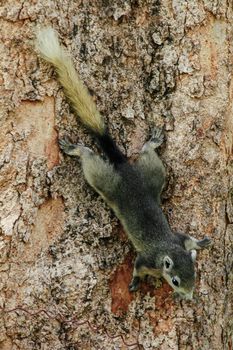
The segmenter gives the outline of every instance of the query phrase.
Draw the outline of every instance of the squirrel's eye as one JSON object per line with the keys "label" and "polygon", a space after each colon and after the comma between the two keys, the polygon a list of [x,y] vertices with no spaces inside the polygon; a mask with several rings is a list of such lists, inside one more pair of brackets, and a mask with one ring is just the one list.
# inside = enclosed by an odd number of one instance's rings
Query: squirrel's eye
{"label": "squirrel's eye", "polygon": [[176,286],[178,287],[179,286],[179,282],[174,276],[172,279],[172,283]]}

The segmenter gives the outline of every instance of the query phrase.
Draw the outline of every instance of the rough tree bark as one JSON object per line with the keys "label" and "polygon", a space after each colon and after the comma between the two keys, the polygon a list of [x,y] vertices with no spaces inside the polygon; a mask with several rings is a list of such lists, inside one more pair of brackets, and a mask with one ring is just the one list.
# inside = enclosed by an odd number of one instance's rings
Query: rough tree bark
{"label": "rough tree bark", "polygon": [[[150,349],[232,349],[232,258],[233,230],[232,135],[233,125],[232,34],[233,12],[232,2],[225,0],[145,0],[91,1],[14,0],[1,2],[0,14],[1,32],[1,119],[0,230],[0,349],[15,349]],[[78,161],[61,155],[57,143],[58,137],[65,134],[94,147],[92,140],[73,115],[51,68],[38,58],[34,50],[33,43],[36,28],[49,24],[54,27],[69,50],[80,74],[93,94],[102,113],[109,122],[111,132],[128,157],[134,160],[154,125],[165,125],[166,143],[161,152],[168,174],[168,184],[163,196],[163,206],[173,229],[189,233],[198,238],[211,236],[215,244],[210,250],[201,252],[197,260],[197,283],[195,301],[174,301],[171,290],[165,282],[144,284],[139,292],[131,295],[128,290],[134,252],[116,218],[99,197],[85,182]]]}

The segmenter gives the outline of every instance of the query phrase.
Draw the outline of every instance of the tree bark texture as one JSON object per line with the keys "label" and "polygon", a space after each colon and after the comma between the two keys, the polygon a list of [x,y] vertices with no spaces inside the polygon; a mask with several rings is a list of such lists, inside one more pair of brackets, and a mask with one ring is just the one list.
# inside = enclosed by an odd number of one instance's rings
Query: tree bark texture
{"label": "tree bark texture", "polygon": [[[182,349],[209,350],[232,349],[232,302],[233,186],[232,174],[233,86],[232,74],[233,56],[233,6],[230,0],[124,0],[75,1],[67,0],[1,1],[0,15],[1,31],[1,67],[0,204],[0,348],[4,350],[119,349]],[[102,200],[86,183],[78,161],[62,155],[58,147],[58,138],[66,135],[95,149],[94,143],[72,112],[52,68],[39,58],[34,49],[34,39],[37,28],[51,24],[58,32],[61,40],[70,52],[78,71],[90,90],[101,112],[105,116],[112,134],[122,149],[133,162],[154,126],[165,126],[166,141],[160,153],[167,170],[167,185],[163,195],[163,208],[173,229],[199,237],[210,236],[214,243],[211,249],[198,253],[196,295],[193,301],[174,301],[170,287],[164,282],[152,280],[143,284],[139,292],[132,294],[128,291],[135,253],[118,221]]]}

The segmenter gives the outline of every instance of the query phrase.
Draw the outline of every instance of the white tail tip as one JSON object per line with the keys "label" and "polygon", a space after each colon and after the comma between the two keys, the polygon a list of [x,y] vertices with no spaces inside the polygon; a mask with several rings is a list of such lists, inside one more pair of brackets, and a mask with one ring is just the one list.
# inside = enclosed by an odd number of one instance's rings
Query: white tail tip
{"label": "white tail tip", "polygon": [[61,57],[63,51],[59,43],[58,37],[57,34],[53,28],[49,27],[42,29],[38,31],[36,41],[36,47],[37,49],[44,58],[48,61],[52,62],[56,59]]}

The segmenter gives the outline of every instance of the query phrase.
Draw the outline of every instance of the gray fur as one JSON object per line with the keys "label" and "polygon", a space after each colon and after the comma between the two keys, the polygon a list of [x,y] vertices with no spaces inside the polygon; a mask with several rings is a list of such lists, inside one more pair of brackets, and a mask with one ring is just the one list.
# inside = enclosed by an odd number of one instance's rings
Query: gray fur
{"label": "gray fur", "polygon": [[[81,158],[84,174],[88,182],[105,200],[114,211],[122,223],[138,254],[135,263],[132,282],[129,287],[131,291],[135,291],[139,286],[140,280],[146,275],[158,276],[162,275],[177,293],[186,298],[191,298],[195,281],[195,276],[193,256],[190,251],[192,249],[200,249],[208,246],[211,242],[209,238],[199,241],[183,234],[173,234],[165,217],[160,206],[160,196],[165,180],[165,169],[154,149],[160,145],[163,139],[162,135],[157,131],[154,137],[148,142],[144,146],[137,162],[133,165],[128,163],[124,163],[115,170],[114,166],[83,146],[70,144],[65,141],[60,142],[61,147],[68,155],[79,155]],[[172,281],[172,277],[180,282],[180,286],[175,286]]]}

